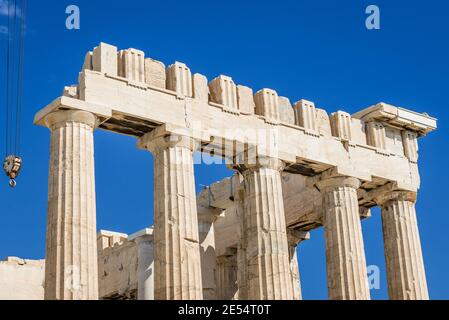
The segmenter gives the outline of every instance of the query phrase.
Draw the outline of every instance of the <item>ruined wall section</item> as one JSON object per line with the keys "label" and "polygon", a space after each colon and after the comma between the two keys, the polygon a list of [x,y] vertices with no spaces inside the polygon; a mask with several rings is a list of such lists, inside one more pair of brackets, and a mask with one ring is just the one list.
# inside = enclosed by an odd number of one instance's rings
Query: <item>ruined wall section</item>
{"label": "ruined wall section", "polygon": [[30,260],[13,257],[9,257],[3,261],[0,261],[0,300],[43,300],[44,296],[45,260]]}
{"label": "ruined wall section", "polygon": [[101,231],[98,235],[98,251],[99,295],[102,299],[119,299],[123,300],[132,299],[136,299],[137,295],[137,280],[138,255],[136,242],[128,241],[128,235],[105,231]]}

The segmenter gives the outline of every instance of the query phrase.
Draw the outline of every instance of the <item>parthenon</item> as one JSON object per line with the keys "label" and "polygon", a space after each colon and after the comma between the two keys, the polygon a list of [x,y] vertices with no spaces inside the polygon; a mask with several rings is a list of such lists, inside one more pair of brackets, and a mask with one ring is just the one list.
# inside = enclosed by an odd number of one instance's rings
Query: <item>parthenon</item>
{"label": "parthenon", "polygon": [[[304,241],[313,241],[309,232],[323,226],[325,235],[328,295],[331,300],[370,300],[361,220],[370,218],[372,208],[380,207],[382,220],[389,298],[395,300],[425,300],[429,298],[415,208],[420,182],[418,167],[418,139],[437,129],[437,120],[429,116],[384,103],[378,103],[352,115],[342,111],[329,114],[310,101],[301,100],[293,104],[270,88],[255,92],[249,87],[237,85],[230,76],[221,75],[211,81],[201,74],[194,74],[185,63],[177,62],[169,66],[145,56],[144,52],[135,49],[119,50],[114,46],[102,43],[85,57],[78,84],[66,87],[62,95],[36,114],[34,123],[49,128],[51,141],[50,154],[48,211],[43,298],[51,300],[140,299],[155,300],[302,300],[297,248]],[[137,148],[150,152],[154,158],[154,224],[131,236],[105,231],[97,232],[93,132],[100,129],[137,138]],[[194,172],[194,154],[198,152],[220,160],[235,172],[233,176],[212,184],[196,195]],[[120,272],[127,274],[124,281]]]}

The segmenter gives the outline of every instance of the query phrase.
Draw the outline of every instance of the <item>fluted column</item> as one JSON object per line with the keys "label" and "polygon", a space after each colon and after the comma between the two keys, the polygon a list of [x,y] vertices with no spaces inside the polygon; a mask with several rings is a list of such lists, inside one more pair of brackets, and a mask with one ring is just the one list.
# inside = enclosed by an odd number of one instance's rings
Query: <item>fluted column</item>
{"label": "fluted column", "polygon": [[318,188],[322,191],[324,204],[323,221],[325,233],[327,268],[328,288],[329,299],[334,300],[370,300],[370,295],[368,284],[366,262],[359,211],[357,191],[360,185],[359,180],[347,177],[340,177],[336,178],[332,178],[322,181],[317,184]]}
{"label": "fluted column", "polygon": [[237,268],[237,250],[228,247],[227,254],[219,257],[217,257],[217,295],[219,300],[238,300]]}
{"label": "fluted column", "polygon": [[288,229],[287,230],[289,248],[290,266],[290,270],[292,278],[293,296],[293,300],[302,300],[302,295],[300,275],[299,265],[298,261],[297,248],[302,241],[310,239],[310,235],[308,232],[304,232]]}
{"label": "fluted column", "polygon": [[171,135],[155,137],[150,133],[141,139],[141,144],[153,153],[154,159],[154,230],[155,252],[155,300],[198,300],[203,299],[197,210],[194,175],[193,152],[196,148],[196,143],[190,138],[183,136]]}
{"label": "fluted column", "polygon": [[47,127],[51,130],[47,228],[45,279],[45,300],[93,300],[98,299],[98,277],[96,227],[96,207],[94,161],[94,150],[93,133],[97,120],[93,114],[81,111],[58,111],[48,115],[45,120]]}
{"label": "fluted column", "polygon": [[244,180],[244,215],[240,222],[243,223],[243,240],[246,245],[244,255],[239,254],[239,259],[244,258],[246,262],[245,279],[242,284],[246,289],[247,298],[253,300],[292,300],[294,296],[290,271],[289,254],[280,172],[284,169],[282,162],[276,159],[259,159],[259,164],[246,166],[240,170],[243,174]]}
{"label": "fluted column", "polygon": [[153,229],[145,229],[128,237],[128,241],[133,241],[137,244],[138,260],[138,268],[137,272],[138,288],[137,292],[138,294],[138,300],[154,300],[154,244]]}
{"label": "fluted column", "polygon": [[382,221],[388,285],[389,298],[393,300],[428,300],[429,298],[422,252],[415,208],[416,193],[395,191],[397,192],[391,192],[382,197],[379,202],[382,209]]}

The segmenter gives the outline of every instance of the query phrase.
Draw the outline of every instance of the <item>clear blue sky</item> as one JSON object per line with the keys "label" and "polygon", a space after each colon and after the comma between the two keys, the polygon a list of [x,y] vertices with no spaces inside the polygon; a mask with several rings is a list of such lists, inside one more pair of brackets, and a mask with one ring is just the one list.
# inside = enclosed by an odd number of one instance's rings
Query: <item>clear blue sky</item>
{"label": "clear blue sky", "polygon": [[[422,243],[431,299],[449,299],[449,253],[448,174],[449,152],[447,148],[448,128],[449,40],[448,1],[429,0],[425,1],[298,1],[159,1],[143,0],[115,1],[97,0],[59,1],[29,1],[29,17],[27,29],[26,86],[23,141],[24,168],[16,190],[9,189],[5,175],[0,181],[0,257],[17,256],[28,258],[43,258],[45,254],[45,233],[49,147],[49,131],[32,125],[34,113],[60,95],[64,85],[75,84],[86,52],[102,41],[124,48],[134,47],[144,50],[147,55],[169,64],[176,60],[185,62],[192,70],[207,75],[210,80],[220,74],[231,75],[237,83],[248,85],[257,90],[264,87],[273,88],[294,102],[304,97],[330,112],[341,110],[354,112],[381,101],[429,114],[439,119],[439,130],[420,141],[420,161],[422,185],[417,206]],[[152,224],[153,199],[152,184],[153,167],[151,154],[136,150],[134,139],[98,131],[95,136],[98,228],[131,233]],[[309,300],[327,298],[323,231],[315,231],[310,241],[302,244],[299,254],[304,297]],[[381,290],[371,291],[374,299],[387,299],[387,293],[380,214],[376,210],[372,218],[362,222],[368,265],[378,265],[382,270]],[[196,166],[196,187],[209,184],[231,174],[224,167]],[[65,7],[75,3],[81,8],[81,30],[71,32],[65,28]],[[368,31],[365,27],[365,8],[370,4],[377,4],[381,10],[381,31]],[[3,100],[4,78],[0,78],[0,104]],[[4,61],[4,34],[2,38],[0,61]],[[2,128],[4,124],[4,112],[0,112]],[[3,129],[0,142],[3,149]],[[1,62],[1,75],[5,71]],[[5,23],[3,15],[0,25]]]}

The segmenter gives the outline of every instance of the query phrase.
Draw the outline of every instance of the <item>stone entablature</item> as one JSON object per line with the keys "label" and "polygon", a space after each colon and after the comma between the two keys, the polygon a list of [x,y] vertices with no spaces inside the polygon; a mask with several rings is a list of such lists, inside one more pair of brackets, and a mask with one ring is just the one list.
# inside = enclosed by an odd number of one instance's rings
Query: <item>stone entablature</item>
{"label": "stone entablature", "polygon": [[204,75],[193,74],[185,64],[177,62],[163,71],[164,64],[149,58],[144,59],[144,52],[133,49],[118,51],[116,47],[101,43],[93,52],[88,54],[79,78],[79,85],[65,89],[65,94],[36,115],[36,123],[41,124],[46,114],[59,109],[74,109],[92,112],[100,119],[99,128],[139,137],[159,126],[163,125],[166,131],[190,136],[201,141],[201,150],[226,157],[230,161],[252,147],[257,147],[257,155],[275,156],[287,163],[286,171],[313,175],[335,167],[339,173],[357,177],[366,182],[380,183],[393,182],[408,190],[416,191],[419,187],[419,176],[417,166],[417,138],[435,129],[437,120],[424,114],[420,114],[383,103],[370,107],[353,115],[340,111],[329,115],[322,109],[316,108],[313,102],[301,100],[290,110],[288,98],[280,97],[273,89],[264,89],[253,95],[253,90],[235,84],[231,77],[220,76],[208,84]]}

